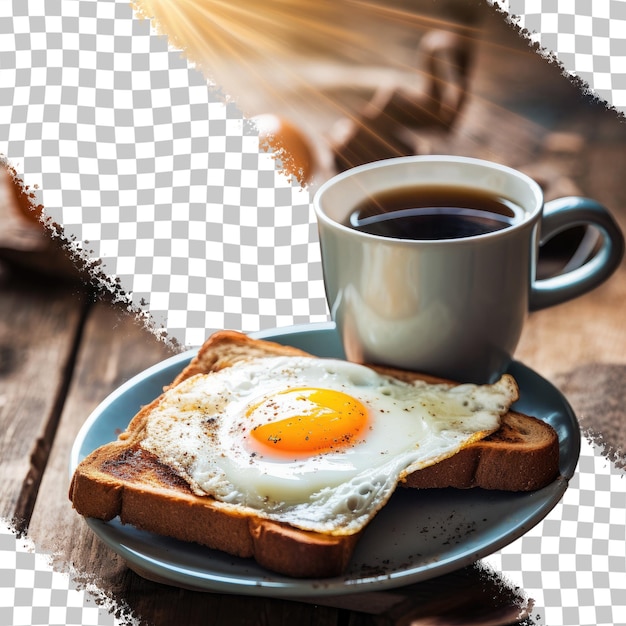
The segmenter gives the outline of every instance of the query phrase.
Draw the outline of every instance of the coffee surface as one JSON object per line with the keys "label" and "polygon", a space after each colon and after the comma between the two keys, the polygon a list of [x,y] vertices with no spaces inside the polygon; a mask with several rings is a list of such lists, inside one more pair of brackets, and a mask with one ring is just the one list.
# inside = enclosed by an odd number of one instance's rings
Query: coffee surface
{"label": "coffee surface", "polygon": [[484,191],[466,187],[454,187],[439,185],[420,185],[396,189],[377,194],[368,198],[355,207],[345,224],[351,228],[367,233],[385,237],[418,240],[431,240],[461,238],[480,235],[506,228],[520,222],[523,215],[523,209],[506,198],[499,197]]}

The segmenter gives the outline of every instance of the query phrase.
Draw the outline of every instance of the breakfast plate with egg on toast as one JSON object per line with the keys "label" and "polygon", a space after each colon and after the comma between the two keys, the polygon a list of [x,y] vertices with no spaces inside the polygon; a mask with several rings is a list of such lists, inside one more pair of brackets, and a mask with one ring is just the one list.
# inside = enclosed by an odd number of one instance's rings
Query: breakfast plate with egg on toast
{"label": "breakfast plate with egg on toast", "polygon": [[215,332],[200,349],[178,354],[131,379],[96,408],[77,436],[70,459],[70,500],[97,536],[125,559],[131,569],[150,579],[198,590],[297,597],[339,594],[415,583],[469,565],[517,539],[544,518],[560,500],[575,469],[580,449],[580,430],[569,404],[551,384],[520,363],[513,362],[502,378],[491,385],[456,384],[420,374],[346,362],[335,325],[326,323],[245,334],[232,331]]}

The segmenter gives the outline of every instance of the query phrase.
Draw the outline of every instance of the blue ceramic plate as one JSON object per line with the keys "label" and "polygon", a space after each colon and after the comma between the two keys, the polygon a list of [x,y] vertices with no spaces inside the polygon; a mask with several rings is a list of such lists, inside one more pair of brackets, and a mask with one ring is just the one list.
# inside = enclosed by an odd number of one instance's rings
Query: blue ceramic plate
{"label": "blue ceramic plate", "polygon": [[[341,594],[400,586],[432,578],[471,564],[514,541],[542,520],[561,499],[574,472],[580,452],[580,432],[577,420],[569,404],[555,387],[521,363],[515,362],[508,368],[519,384],[521,399],[513,406],[517,410],[542,418],[556,429],[560,442],[560,478],[541,490],[530,493],[493,492],[479,489],[463,490],[444,489],[419,491],[399,489],[364,532],[345,576],[321,580],[299,580],[267,572],[253,562],[124,526],[116,519],[109,522],[90,519],[86,521],[99,538],[124,558],[130,568],[146,578],[189,589],[286,597],[306,597]],[[97,407],[78,434],[71,453],[70,472],[92,450],[116,438],[141,406],[152,401],[189,361],[196,351],[188,351],[163,361],[131,379]],[[254,336],[292,345],[322,357],[344,357],[334,324],[324,323],[255,333]]]}

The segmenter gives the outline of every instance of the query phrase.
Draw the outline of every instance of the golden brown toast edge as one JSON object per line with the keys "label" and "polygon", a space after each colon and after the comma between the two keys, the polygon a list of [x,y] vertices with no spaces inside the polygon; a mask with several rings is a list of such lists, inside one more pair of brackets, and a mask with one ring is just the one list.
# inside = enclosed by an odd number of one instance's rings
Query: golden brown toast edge
{"label": "golden brown toast edge", "polygon": [[250,515],[238,513],[236,509],[207,496],[203,497],[193,494],[186,483],[152,454],[144,450],[135,442],[118,440],[97,449],[80,464],[74,473],[70,485],[69,496],[76,511],[82,515],[107,521],[119,516],[121,522],[160,535],[203,545],[238,557],[252,558],[265,569],[292,577],[323,578],[340,575],[346,568],[360,534],[349,536],[334,536],[301,530]]}
{"label": "golden brown toast edge", "polygon": [[516,491],[535,491],[554,481],[559,476],[559,443],[557,434],[550,425],[536,418],[509,410],[502,420],[500,429],[486,438],[463,449],[453,456],[409,475],[402,486],[413,488],[469,488],[478,487],[491,490]]}

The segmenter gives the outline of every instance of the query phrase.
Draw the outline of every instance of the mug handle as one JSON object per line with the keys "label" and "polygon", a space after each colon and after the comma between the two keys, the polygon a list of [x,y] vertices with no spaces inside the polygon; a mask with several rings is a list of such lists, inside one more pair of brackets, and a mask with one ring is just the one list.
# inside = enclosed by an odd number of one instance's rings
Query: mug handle
{"label": "mug handle", "polygon": [[530,310],[536,310],[559,304],[579,296],[593,289],[609,278],[619,265],[624,253],[624,238],[618,225],[607,209],[602,205],[588,198],[574,196],[556,199],[545,204],[541,224],[541,245],[560,232],[579,225],[593,226],[600,231],[602,243],[600,247],[590,260],[576,268],[546,279],[535,280],[531,287],[529,301]]}

